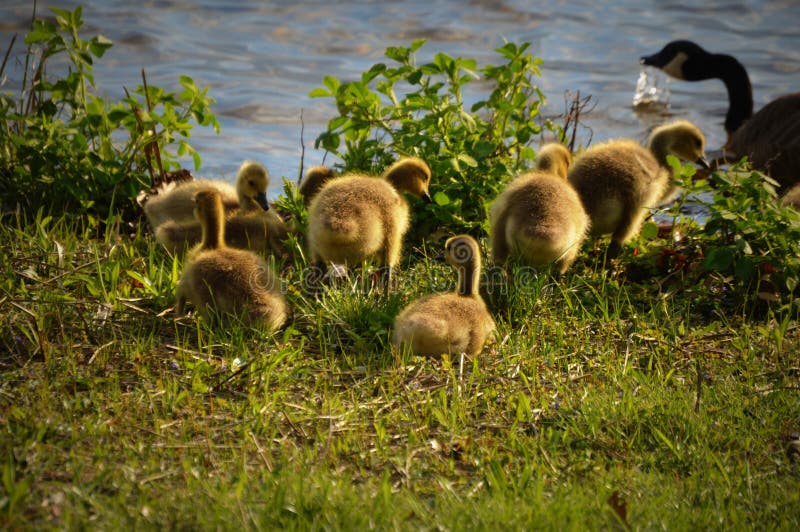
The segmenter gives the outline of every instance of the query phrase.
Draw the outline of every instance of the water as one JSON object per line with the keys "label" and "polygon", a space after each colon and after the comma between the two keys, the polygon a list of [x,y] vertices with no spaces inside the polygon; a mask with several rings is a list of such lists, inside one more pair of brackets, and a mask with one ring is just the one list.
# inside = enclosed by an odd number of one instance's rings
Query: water
{"label": "water", "polygon": [[[222,131],[218,137],[210,130],[196,129],[190,141],[202,155],[203,167],[197,174],[231,179],[242,160],[250,157],[265,164],[273,176],[270,195],[278,193],[281,175],[296,179],[300,161],[300,115],[304,115],[305,166],[322,163],[323,153],[313,149],[313,141],[336,111],[328,100],[307,97],[326,74],[350,80],[382,58],[386,45],[408,45],[413,39],[427,38],[418,61],[427,61],[437,52],[477,59],[480,64],[500,62],[493,49],[507,40],[532,43],[531,52],[544,59],[540,85],[549,99],[544,113],[554,116],[564,112],[564,90],[594,95],[596,103],[578,140],[583,143],[624,136],[644,140],[649,128],[673,114],[693,120],[707,133],[709,149],[725,142],[723,123],[728,101],[722,82],[670,83],[671,107],[637,112],[631,106],[640,70],[638,57],[658,51],[667,41],[679,38],[692,39],[712,51],[732,54],[745,64],[751,77],[757,109],[778,95],[800,90],[800,4],[795,0],[754,2],[712,1],[699,6],[689,0],[658,2],[616,1],[611,4],[586,0],[540,2],[471,0],[305,2],[240,0],[146,0],[135,2],[116,0],[83,1],[86,36],[102,33],[115,44],[95,66],[98,91],[113,101],[123,97],[123,88],[140,84],[140,70],[144,66],[150,83],[178,91],[178,75],[191,75],[199,86],[209,85]],[[0,42],[4,51],[14,32],[20,34],[10,65],[24,56],[21,40],[28,28],[32,4],[29,0],[3,0],[0,10]],[[39,3],[40,14],[48,4],[73,9],[79,2]]]}

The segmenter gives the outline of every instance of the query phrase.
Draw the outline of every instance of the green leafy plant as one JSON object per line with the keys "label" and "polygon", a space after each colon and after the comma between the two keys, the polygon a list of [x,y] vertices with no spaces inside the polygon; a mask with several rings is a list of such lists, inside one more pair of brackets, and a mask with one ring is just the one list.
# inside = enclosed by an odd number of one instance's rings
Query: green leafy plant
{"label": "green leafy plant", "polygon": [[780,294],[792,294],[796,289],[800,275],[800,212],[781,203],[776,192],[777,183],[763,173],[750,170],[745,160],[726,171],[716,171],[707,179],[693,180],[695,172],[692,165],[681,166],[677,159],[671,158],[671,163],[684,190],[704,206],[707,216],[704,225],[688,224],[688,241],[702,249],[701,271],[715,274],[745,300],[753,296],[769,300],[778,300]]}
{"label": "green leafy plant", "polygon": [[[487,205],[497,194],[509,178],[528,167],[536,155],[530,143],[543,130],[539,110],[545,97],[534,82],[541,60],[527,52],[530,43],[508,43],[497,49],[504,62],[479,68],[475,60],[437,53],[431,62],[418,65],[416,55],[425,40],[416,40],[408,47],[388,47],[385,54],[392,64],[377,63],[362,74],[360,80],[345,82],[331,76],[324,77],[324,86],[313,90],[310,96],[334,98],[339,112],[314,143],[342,158],[341,170],[379,173],[400,155],[419,156],[430,165],[433,175],[431,190],[435,205],[416,209],[410,240],[417,243],[437,229],[478,234],[485,222]],[[468,103],[464,88],[479,83],[490,90],[484,98]]]}
{"label": "green leafy plant", "polygon": [[[19,207],[31,213],[42,207],[95,216],[104,219],[113,211],[131,219],[139,212],[132,201],[140,189],[150,187],[146,173],[157,165],[160,172],[179,167],[175,156],[192,154],[196,168],[201,164],[199,156],[184,139],[189,137],[193,122],[219,130],[219,124],[209,108],[214,101],[188,77],[180,77],[183,92],[175,94],[158,87],[139,86],[121,102],[111,105],[92,93],[94,86],[93,65],[113,44],[101,35],[86,39],[79,37],[83,22],[81,6],[71,11],[54,8],[55,21],[35,19],[24,41],[28,46],[19,93],[5,92],[0,95],[0,189],[5,207]],[[49,75],[48,65],[66,63],[66,75]],[[128,136],[127,142],[111,136],[121,128]],[[166,147],[178,139],[177,152],[173,156]]]}

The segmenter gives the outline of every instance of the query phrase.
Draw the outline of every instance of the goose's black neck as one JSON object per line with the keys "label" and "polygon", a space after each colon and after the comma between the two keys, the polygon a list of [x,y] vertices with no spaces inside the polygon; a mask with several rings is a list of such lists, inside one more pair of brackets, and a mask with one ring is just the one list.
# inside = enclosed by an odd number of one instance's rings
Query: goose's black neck
{"label": "goose's black neck", "polygon": [[726,87],[729,99],[729,108],[726,115],[725,128],[729,135],[741,127],[744,122],[753,115],[753,102],[752,89],[749,77],[743,65],[732,56],[721,54],[709,55],[709,61],[711,65],[709,72],[713,72],[713,76],[722,80]]}

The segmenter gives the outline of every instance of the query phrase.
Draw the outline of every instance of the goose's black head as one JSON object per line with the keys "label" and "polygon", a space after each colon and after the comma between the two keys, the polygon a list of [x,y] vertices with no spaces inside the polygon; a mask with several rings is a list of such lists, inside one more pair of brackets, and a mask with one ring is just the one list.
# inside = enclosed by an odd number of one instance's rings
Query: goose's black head
{"label": "goose's black head", "polygon": [[676,40],[667,44],[657,53],[639,58],[642,65],[658,67],[673,78],[689,81],[698,81],[718,76],[712,60],[712,55],[694,42],[685,40]]}

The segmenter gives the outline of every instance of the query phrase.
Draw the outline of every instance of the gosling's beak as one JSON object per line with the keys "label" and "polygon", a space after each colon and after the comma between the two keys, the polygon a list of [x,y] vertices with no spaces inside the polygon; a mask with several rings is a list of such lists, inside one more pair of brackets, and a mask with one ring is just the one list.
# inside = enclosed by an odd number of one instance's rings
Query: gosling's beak
{"label": "gosling's beak", "polygon": [[442,251],[434,257],[434,260],[442,262],[446,261],[446,256],[444,251]]}
{"label": "gosling's beak", "polygon": [[268,204],[266,193],[260,193],[255,196],[255,201],[266,211],[270,210],[269,209],[269,202]]}
{"label": "gosling's beak", "polygon": [[700,156],[695,162],[703,168],[706,169],[710,169],[710,165],[706,159],[705,156]]}
{"label": "gosling's beak", "polygon": [[427,191],[423,193],[421,197],[426,203],[432,203],[432,199],[429,193]]}

